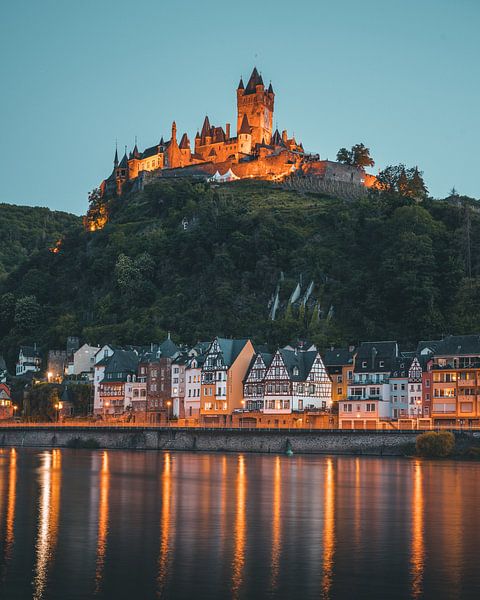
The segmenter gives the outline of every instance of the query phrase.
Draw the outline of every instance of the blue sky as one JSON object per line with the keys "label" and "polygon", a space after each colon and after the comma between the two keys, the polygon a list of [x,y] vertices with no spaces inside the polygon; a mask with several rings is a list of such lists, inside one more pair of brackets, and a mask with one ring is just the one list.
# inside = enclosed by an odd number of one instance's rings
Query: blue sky
{"label": "blue sky", "polygon": [[104,0],[18,0],[3,4],[0,19],[0,140],[1,202],[47,206],[80,214],[86,211],[88,192],[111,172],[116,137],[120,148],[132,146],[137,135],[140,148],[155,144],[162,134],[169,138],[172,120],[176,119],[179,135],[186,130],[191,140],[207,112],[213,124],[235,123],[235,90],[240,74],[247,78],[256,63],[266,82],[272,81],[276,95],[275,119],[280,129],[286,128],[310,150],[332,160],[340,147],[362,142],[369,146],[379,169],[389,164],[420,165],[433,196],[444,197],[454,185],[460,193],[480,197],[479,162],[480,120],[480,0],[345,0],[341,2],[264,0],[236,2],[200,0],[183,2]]}

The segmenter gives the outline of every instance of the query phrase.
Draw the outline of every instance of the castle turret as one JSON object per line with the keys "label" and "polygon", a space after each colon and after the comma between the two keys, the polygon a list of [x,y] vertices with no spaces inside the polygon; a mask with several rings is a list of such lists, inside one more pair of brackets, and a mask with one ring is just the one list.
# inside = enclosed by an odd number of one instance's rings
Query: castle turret
{"label": "castle turret", "polygon": [[167,166],[170,168],[176,168],[182,166],[182,156],[176,138],[177,130],[175,121],[173,121],[172,125],[170,142],[169,142],[166,154],[167,154]]}
{"label": "castle turret", "polygon": [[190,142],[186,132],[182,136],[179,146],[180,151],[182,156],[182,166],[188,165],[191,161],[191,155]]}
{"label": "castle turret", "polygon": [[250,154],[252,147],[252,141],[251,128],[246,114],[244,114],[240,128],[238,132],[238,152],[245,154]]}
{"label": "castle turret", "polygon": [[[129,176],[128,167],[128,163],[127,148],[125,145],[125,151],[124,155],[122,159],[115,169],[116,189],[117,194],[121,195],[124,183],[128,180]],[[117,159],[118,162],[118,156]]]}
{"label": "castle turret", "polygon": [[118,151],[117,147],[116,147],[114,159],[114,168],[116,168],[117,167],[119,162],[118,155]]}

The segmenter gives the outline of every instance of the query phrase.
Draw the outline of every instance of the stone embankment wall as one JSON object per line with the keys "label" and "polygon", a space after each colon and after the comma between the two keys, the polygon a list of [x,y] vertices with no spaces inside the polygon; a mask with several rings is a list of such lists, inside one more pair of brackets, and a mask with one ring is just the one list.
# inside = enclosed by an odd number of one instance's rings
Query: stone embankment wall
{"label": "stone embankment wall", "polygon": [[134,427],[55,427],[0,427],[0,447],[45,447],[54,448],[69,447],[74,439],[81,444],[93,440],[102,448],[115,449],[223,452],[240,452],[283,453],[290,449],[295,453],[322,454],[386,455],[390,456],[403,455],[406,445],[415,442],[417,433],[412,431],[400,432],[346,432],[323,430],[304,431],[296,430],[246,430]]}

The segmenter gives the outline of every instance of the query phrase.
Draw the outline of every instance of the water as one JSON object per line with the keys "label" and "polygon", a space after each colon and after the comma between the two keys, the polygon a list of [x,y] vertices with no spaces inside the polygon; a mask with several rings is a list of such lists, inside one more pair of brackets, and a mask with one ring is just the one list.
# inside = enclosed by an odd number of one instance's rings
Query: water
{"label": "water", "polygon": [[480,598],[479,546],[480,542],[480,464],[348,457],[293,457],[112,451],[0,449],[0,599],[123,599],[280,598],[284,599],[335,598],[401,599],[408,598]]}

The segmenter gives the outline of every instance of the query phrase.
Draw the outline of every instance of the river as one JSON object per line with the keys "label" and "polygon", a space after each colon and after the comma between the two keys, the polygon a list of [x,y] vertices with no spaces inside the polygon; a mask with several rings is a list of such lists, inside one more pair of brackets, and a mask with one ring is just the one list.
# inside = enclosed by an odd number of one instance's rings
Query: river
{"label": "river", "polygon": [[4,449],[0,450],[0,599],[5,600],[148,599],[163,598],[172,600],[230,598],[333,599],[480,598],[480,464],[383,458],[174,453],[116,451]]}

